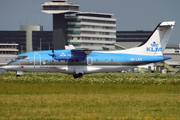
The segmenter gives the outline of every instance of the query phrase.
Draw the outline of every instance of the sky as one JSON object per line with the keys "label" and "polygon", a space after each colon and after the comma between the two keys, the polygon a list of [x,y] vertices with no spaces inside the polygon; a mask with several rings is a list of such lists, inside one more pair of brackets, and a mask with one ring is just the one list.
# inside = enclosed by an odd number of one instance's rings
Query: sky
{"label": "sky", "polygon": [[[180,6],[180,0],[67,0],[67,2],[72,2],[76,4],[80,5],[80,11],[85,12],[92,12],[109,13],[114,14],[112,18],[116,18],[117,30],[120,31],[131,31],[140,30],[149,31],[153,31],[157,25],[161,22],[166,21],[176,21],[176,24],[171,36],[169,43],[172,44],[180,44],[180,9],[179,4]],[[18,30],[20,27],[20,25],[42,25],[45,31],[52,30],[52,15],[41,12],[42,7],[41,5],[45,2],[51,2],[51,0],[0,0],[0,30]]]}

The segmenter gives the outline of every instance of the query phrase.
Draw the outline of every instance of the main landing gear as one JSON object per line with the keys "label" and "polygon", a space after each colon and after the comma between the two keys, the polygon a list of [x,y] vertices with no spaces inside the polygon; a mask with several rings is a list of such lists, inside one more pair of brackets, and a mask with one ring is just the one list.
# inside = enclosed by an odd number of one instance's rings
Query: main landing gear
{"label": "main landing gear", "polygon": [[83,74],[81,73],[76,74],[72,75],[75,77],[73,78],[82,78],[83,76]]}
{"label": "main landing gear", "polygon": [[19,76],[23,75],[23,71],[16,71],[16,77],[21,77]]}

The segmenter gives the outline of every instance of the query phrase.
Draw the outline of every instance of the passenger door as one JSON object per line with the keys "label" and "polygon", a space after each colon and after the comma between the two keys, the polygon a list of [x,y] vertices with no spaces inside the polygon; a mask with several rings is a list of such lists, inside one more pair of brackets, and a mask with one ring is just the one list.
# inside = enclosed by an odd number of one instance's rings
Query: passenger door
{"label": "passenger door", "polygon": [[87,65],[92,65],[93,63],[93,58],[91,57],[87,57]]}
{"label": "passenger door", "polygon": [[41,67],[41,55],[39,54],[34,54],[34,68],[37,69]]}

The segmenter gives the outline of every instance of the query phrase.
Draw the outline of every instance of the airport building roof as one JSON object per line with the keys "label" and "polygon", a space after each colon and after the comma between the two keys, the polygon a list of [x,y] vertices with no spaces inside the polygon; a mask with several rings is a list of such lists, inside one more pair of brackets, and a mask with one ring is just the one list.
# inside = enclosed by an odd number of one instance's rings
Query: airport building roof
{"label": "airport building roof", "polygon": [[42,12],[50,14],[62,14],[60,13],[65,14],[71,14],[79,12],[79,5],[74,5],[76,4],[65,2],[66,1],[62,2],[55,1],[57,2],[44,2],[46,3],[42,4],[43,8]]}

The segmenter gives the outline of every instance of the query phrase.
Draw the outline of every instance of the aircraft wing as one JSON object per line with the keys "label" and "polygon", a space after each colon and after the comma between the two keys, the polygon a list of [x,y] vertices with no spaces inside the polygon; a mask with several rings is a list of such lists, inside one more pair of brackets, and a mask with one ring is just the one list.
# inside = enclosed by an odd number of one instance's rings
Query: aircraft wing
{"label": "aircraft wing", "polygon": [[82,49],[73,49],[70,51],[78,54],[79,53],[80,54],[85,53],[83,54],[89,55],[93,50],[88,49],[84,48]]}
{"label": "aircraft wing", "polygon": [[67,50],[52,52],[52,54],[48,54],[54,58],[52,59],[59,60],[70,60],[75,61],[73,60],[77,61],[80,61],[85,60],[85,57],[90,54],[91,54],[92,50],[88,49],[67,49]]}

